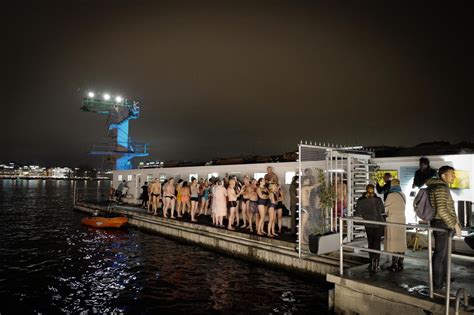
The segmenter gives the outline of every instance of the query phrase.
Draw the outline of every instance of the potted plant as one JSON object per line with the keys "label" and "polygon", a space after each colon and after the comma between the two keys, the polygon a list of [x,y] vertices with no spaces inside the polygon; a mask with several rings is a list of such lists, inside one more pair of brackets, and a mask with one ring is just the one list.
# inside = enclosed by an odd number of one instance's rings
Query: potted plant
{"label": "potted plant", "polygon": [[335,206],[336,196],[334,186],[328,181],[324,170],[318,168],[318,192],[319,202],[318,206],[320,213],[320,220],[309,236],[309,247],[311,252],[317,254],[323,254],[337,250],[339,243],[339,233],[333,233],[330,228],[330,221],[331,209]]}

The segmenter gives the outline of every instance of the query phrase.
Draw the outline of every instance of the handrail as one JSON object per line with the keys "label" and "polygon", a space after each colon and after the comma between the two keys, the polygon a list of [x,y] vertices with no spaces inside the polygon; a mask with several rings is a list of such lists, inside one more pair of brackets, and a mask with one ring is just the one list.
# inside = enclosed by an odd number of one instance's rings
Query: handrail
{"label": "handrail", "polygon": [[465,289],[463,288],[459,288],[456,294],[455,310],[455,314],[458,315],[459,313],[459,309],[461,297],[461,293],[463,295],[464,305],[465,309],[468,305],[468,296]]}
{"label": "handrail", "polygon": [[[360,219],[356,217],[340,217],[340,225],[341,229],[340,234],[340,275],[343,276],[343,248],[358,248],[359,250],[381,254],[412,259],[425,261],[425,259],[407,255],[372,249],[365,248],[351,245],[345,245],[343,241],[343,232],[344,228],[343,221],[387,226],[393,226],[428,229],[428,241],[429,283],[430,298],[433,298],[434,294],[433,289],[433,277],[431,247],[431,235],[432,231],[438,231],[451,233],[452,231],[448,229],[432,227],[428,225],[412,224],[403,224],[399,223],[383,222]],[[452,244],[451,237],[448,237],[447,245],[448,249],[447,265],[448,265],[446,277],[445,313],[445,314],[449,314],[450,289],[451,267],[451,258]]]}

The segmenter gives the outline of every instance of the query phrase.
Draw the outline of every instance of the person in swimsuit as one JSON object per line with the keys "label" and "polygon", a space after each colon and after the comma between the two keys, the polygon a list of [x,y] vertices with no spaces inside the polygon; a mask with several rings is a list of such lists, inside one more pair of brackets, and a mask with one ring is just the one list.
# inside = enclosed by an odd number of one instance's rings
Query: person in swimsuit
{"label": "person in swimsuit", "polygon": [[268,193],[269,199],[268,212],[269,220],[267,229],[268,231],[267,235],[271,238],[278,236],[275,232],[275,210],[277,207],[277,199],[276,192],[277,188],[275,183],[271,183],[269,186],[269,195]]}
{"label": "person in swimsuit", "polygon": [[185,212],[190,212],[191,206],[190,201],[190,197],[191,191],[190,193],[190,188],[187,181],[185,181],[182,183],[181,192],[181,202],[182,206],[181,211],[182,209],[181,213],[183,216]]}
{"label": "person in swimsuit", "polygon": [[183,181],[184,180],[180,179],[177,181],[176,192],[177,192],[176,199],[176,208],[178,217],[182,217],[181,212],[182,207],[181,196],[181,191],[183,183]]}
{"label": "person in swimsuit", "polygon": [[267,212],[267,208],[269,199],[269,194],[267,189],[265,186],[265,182],[263,178],[260,178],[257,183],[258,205],[258,211],[259,213],[257,219],[257,235],[267,235],[264,231],[264,227],[265,217]]}
{"label": "person in swimsuit", "polygon": [[190,190],[191,210],[191,222],[198,222],[195,218],[196,211],[198,206],[199,198],[199,184],[197,183],[197,179],[193,177],[191,180]]}
{"label": "person in swimsuit", "polygon": [[163,193],[164,197],[163,216],[163,217],[167,218],[167,212],[169,207],[171,211],[171,213],[170,217],[174,219],[175,199],[176,199],[175,194],[176,190],[175,189],[175,182],[174,178],[170,178],[165,187]]}
{"label": "person in swimsuit", "polygon": [[226,227],[230,230],[235,230],[235,228],[231,225],[233,224],[236,211],[237,204],[237,200],[241,193],[242,192],[236,193],[235,187],[236,183],[235,179],[230,179],[229,182],[229,186],[227,189],[228,203],[228,207],[230,210],[230,214],[228,222],[228,227]]}
{"label": "person in swimsuit", "polygon": [[199,214],[203,214],[207,216],[208,214],[209,203],[209,199],[210,189],[209,182],[207,179],[203,181],[202,190],[201,205],[200,209]]}
{"label": "person in swimsuit", "polygon": [[200,178],[198,182],[198,205],[196,211],[196,216],[199,216],[203,214],[202,207],[202,200],[204,192],[204,178]]}
{"label": "person in swimsuit", "polygon": [[[253,221],[253,216],[258,213],[258,195],[256,191],[257,187],[257,181],[253,178],[250,183],[249,192],[249,199],[248,220],[248,228],[252,233],[253,231],[253,227],[252,229]],[[258,219],[257,217],[256,227],[256,231],[257,229]]]}
{"label": "person in swimsuit", "polygon": [[247,226],[247,222],[249,213],[248,212],[249,202],[249,198],[250,180],[248,176],[249,175],[245,175],[243,181],[244,179],[244,183],[241,189],[242,193],[241,198],[242,196],[241,205],[241,209],[243,221],[243,226],[242,224],[241,228],[246,228]]}
{"label": "person in swimsuit", "polygon": [[279,181],[278,176],[273,172],[273,168],[270,166],[268,166],[267,169],[267,174],[265,174],[264,179],[266,184],[273,183],[277,183],[278,185]]}
{"label": "person in swimsuit", "polygon": [[156,177],[151,185],[150,190],[151,201],[153,212],[156,217],[157,214],[157,210],[159,203],[159,202],[161,195],[161,184],[157,178]]}
{"label": "person in swimsuit", "polygon": [[282,188],[281,185],[277,185],[277,194],[276,192],[277,198],[277,202],[276,215],[278,226],[278,233],[281,234],[282,232],[282,221],[283,209],[284,193]]}

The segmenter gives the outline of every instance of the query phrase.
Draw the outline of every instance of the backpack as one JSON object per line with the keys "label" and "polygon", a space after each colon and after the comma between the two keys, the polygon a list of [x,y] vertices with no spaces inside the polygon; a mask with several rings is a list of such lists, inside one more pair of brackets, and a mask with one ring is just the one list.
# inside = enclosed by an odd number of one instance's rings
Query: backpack
{"label": "backpack", "polygon": [[428,188],[421,188],[418,192],[413,202],[414,209],[417,216],[424,221],[429,222],[433,218],[435,214],[435,210],[433,206],[431,205],[430,196],[430,189]]}

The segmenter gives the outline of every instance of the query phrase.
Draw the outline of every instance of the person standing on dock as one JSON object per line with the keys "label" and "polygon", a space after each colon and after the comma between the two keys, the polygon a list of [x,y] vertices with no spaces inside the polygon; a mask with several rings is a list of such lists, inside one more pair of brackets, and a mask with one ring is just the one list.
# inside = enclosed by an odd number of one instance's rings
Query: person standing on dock
{"label": "person standing on dock", "polygon": [[419,167],[420,167],[415,173],[414,179],[412,187],[413,188],[417,187],[420,188],[424,185],[427,180],[431,178],[436,177],[436,170],[430,167],[430,163],[429,159],[425,157],[421,157],[419,160]]}
{"label": "person standing on dock", "polygon": [[[387,195],[384,205],[387,218],[387,222],[393,223],[406,224],[405,213],[406,198],[401,189],[399,179],[393,179],[391,183],[391,187]],[[405,227],[394,226],[386,226],[385,241],[384,249],[389,252],[403,254],[406,250],[406,231]],[[402,257],[392,256],[392,263],[388,270],[393,272],[396,271],[402,271],[404,258]]]}
{"label": "person standing on dock", "polygon": [[145,181],[144,185],[140,188],[142,189],[141,198],[142,200],[141,207],[145,209],[146,208],[150,209],[149,208],[148,206],[149,198],[149,189],[148,182]]}
{"label": "person standing on dock", "polygon": [[190,189],[191,210],[191,222],[197,222],[196,218],[195,220],[195,215],[197,211],[199,200],[199,185],[196,178],[193,177],[191,180]]}
{"label": "person standing on dock", "polygon": [[268,166],[267,169],[267,174],[265,174],[264,179],[266,184],[273,183],[277,183],[278,185],[279,181],[278,176],[273,172],[273,168],[270,166]]}
{"label": "person standing on dock", "polygon": [[[228,225],[227,229],[231,230],[235,230],[235,228],[231,225],[233,225],[236,213],[237,204],[237,200],[240,195],[241,195],[242,191],[238,192],[237,194],[235,188],[236,184],[236,180],[233,178],[229,180],[229,185],[227,189],[228,205],[229,211],[230,209],[230,214],[228,220]],[[237,225],[238,227],[238,222]]]}
{"label": "person standing on dock", "polygon": [[384,198],[383,199],[385,202],[390,191],[392,179],[392,177],[391,173],[387,172],[385,172],[383,178],[384,184],[382,187],[377,180],[376,186],[376,190],[378,194],[383,194]]}
{"label": "person standing on dock", "polygon": [[175,182],[174,178],[171,177],[168,182],[164,188],[163,199],[164,197],[163,213],[163,217],[167,218],[168,207],[169,208],[171,209],[171,213],[170,217],[174,219],[175,200],[176,196],[175,195]]}
{"label": "person standing on dock", "polygon": [[215,202],[214,206],[215,211],[215,215],[218,227],[224,227],[223,220],[224,216],[228,215],[227,214],[227,190],[224,186],[224,181],[220,179],[219,179],[213,193],[214,197],[213,203],[214,202]]}
{"label": "person standing on dock", "polygon": [[124,179],[123,181],[119,183],[115,192],[115,195],[117,203],[121,202],[122,194],[123,187],[126,185],[126,181]]}
{"label": "person standing on dock", "polygon": [[[384,222],[384,206],[382,200],[375,195],[375,186],[369,183],[366,187],[366,191],[362,197],[357,200],[356,209],[356,216],[361,216],[364,220]],[[384,234],[384,226],[375,224],[365,223],[365,228],[367,236],[369,249],[377,250],[381,250],[381,238]],[[368,269],[371,273],[377,273],[380,269],[379,265],[380,257],[380,253],[369,252],[370,261]]]}
{"label": "person standing on dock", "polygon": [[150,190],[150,194],[151,200],[150,200],[152,207],[154,215],[157,215],[157,211],[159,204],[161,196],[161,184],[157,178],[155,178],[155,179],[151,185]]}
{"label": "person standing on dock", "polygon": [[448,229],[445,231],[433,231],[433,235],[435,240],[435,246],[432,258],[433,280],[434,290],[438,291],[443,289],[443,285],[446,278],[447,270],[447,259],[450,254],[448,251],[448,241],[450,243],[454,230],[457,236],[461,236],[461,227],[457,219],[453,199],[451,195],[449,186],[454,182],[455,178],[454,168],[450,166],[442,166],[438,171],[439,179],[430,178],[426,181],[430,194],[430,202],[435,210],[434,218],[430,222],[431,227]]}

